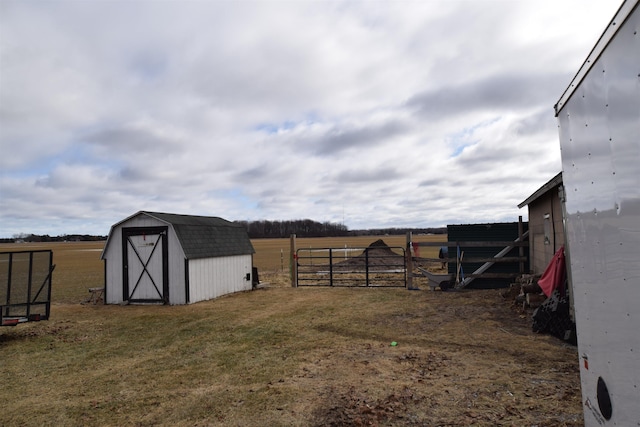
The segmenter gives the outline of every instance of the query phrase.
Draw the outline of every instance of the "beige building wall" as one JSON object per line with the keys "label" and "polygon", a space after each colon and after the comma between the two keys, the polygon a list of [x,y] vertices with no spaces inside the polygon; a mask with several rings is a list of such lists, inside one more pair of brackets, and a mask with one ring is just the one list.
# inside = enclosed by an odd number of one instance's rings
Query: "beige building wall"
{"label": "beige building wall", "polygon": [[560,199],[558,192],[559,186],[549,191],[534,201],[529,204],[529,219],[530,249],[531,269],[534,274],[542,274],[555,253],[560,247],[564,245],[564,232],[562,210]]}

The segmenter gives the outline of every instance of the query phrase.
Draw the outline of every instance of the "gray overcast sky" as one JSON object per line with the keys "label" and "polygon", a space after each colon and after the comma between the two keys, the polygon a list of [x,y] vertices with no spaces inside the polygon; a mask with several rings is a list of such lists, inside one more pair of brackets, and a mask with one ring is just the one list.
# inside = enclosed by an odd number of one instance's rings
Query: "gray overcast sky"
{"label": "gray overcast sky", "polygon": [[68,233],[108,234],[110,225],[140,210],[216,216],[231,220],[281,220],[309,218],[318,221],[343,222],[350,229],[390,227],[423,227],[462,223],[513,221],[527,213],[516,206],[560,170],[560,151],[553,107],[619,7],[617,0],[315,1],[56,1],[0,1],[0,238],[23,232],[56,235]]}

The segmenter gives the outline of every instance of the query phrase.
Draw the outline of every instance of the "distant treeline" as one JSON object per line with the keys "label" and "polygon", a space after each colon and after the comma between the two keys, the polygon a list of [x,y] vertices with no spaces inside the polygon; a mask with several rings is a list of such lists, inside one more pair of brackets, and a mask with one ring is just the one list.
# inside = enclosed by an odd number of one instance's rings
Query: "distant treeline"
{"label": "distant treeline", "polygon": [[41,235],[20,233],[22,234],[17,234],[10,238],[0,238],[0,243],[29,242],[31,243],[36,242],[58,242],[81,241],[99,241],[106,240],[108,236],[80,235],[75,234],[73,235],[65,235],[57,236]]}
{"label": "distant treeline", "polygon": [[[349,230],[344,224],[325,222],[319,222],[307,219],[301,220],[273,221],[264,220],[258,221],[234,221],[246,228],[250,238],[287,238],[294,234],[299,237],[326,237],[380,235],[403,235],[409,232],[416,234],[447,234],[447,227],[433,228],[397,228]],[[55,236],[20,233],[10,238],[0,238],[0,243],[29,242],[59,242],[82,241],[101,241],[106,240],[108,236],[90,235],[82,235],[78,234]]]}
{"label": "distant treeline", "polygon": [[263,221],[234,221],[244,226],[247,230],[250,238],[287,238],[294,234],[298,237],[328,237],[351,236],[380,235],[403,235],[409,232],[416,234],[447,234],[447,227],[429,228],[395,228],[355,230],[349,231],[347,227],[343,224],[327,222],[319,222],[308,219],[301,220],[275,221],[261,220]]}
{"label": "distant treeline", "polygon": [[349,232],[349,235],[355,236],[366,235],[404,235],[409,232],[411,232],[415,235],[422,234],[447,234],[447,227],[438,227],[436,228],[396,228],[374,229],[354,230]]}
{"label": "distant treeline", "polygon": [[294,234],[299,237],[324,237],[347,236],[349,233],[347,227],[342,224],[327,222],[318,222],[308,219],[303,219],[299,220],[273,221],[266,220],[256,221],[235,221],[235,223],[243,225],[247,230],[250,238],[286,238]]}

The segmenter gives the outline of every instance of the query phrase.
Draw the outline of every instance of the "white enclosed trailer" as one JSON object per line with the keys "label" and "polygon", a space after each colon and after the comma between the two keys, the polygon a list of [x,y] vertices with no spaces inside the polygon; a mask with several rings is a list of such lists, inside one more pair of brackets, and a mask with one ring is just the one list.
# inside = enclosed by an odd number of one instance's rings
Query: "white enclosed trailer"
{"label": "white enclosed trailer", "polygon": [[585,425],[640,426],[640,11],[639,0],[627,0],[622,5],[555,107],[559,126],[565,199],[565,229],[568,249],[569,271],[577,331]]}

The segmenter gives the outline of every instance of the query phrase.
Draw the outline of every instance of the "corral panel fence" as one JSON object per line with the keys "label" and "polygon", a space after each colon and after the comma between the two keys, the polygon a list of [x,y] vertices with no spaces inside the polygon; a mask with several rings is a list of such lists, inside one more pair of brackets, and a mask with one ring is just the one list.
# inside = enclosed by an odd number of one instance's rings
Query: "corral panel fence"
{"label": "corral panel fence", "polygon": [[[414,251],[414,256],[409,257],[408,268],[411,273],[415,267],[421,273],[409,275],[409,288],[412,288],[412,277],[428,277],[431,288],[442,281],[447,287],[464,288],[492,288],[507,287],[515,278],[529,271],[529,238],[528,224],[523,222],[521,216],[518,222],[506,223],[455,225],[447,225],[448,242],[412,242],[412,234],[407,232],[407,249]],[[440,258],[428,258],[417,256],[421,246],[430,247],[440,247]],[[425,269],[428,264],[443,264],[447,266],[447,274],[433,274]]]}
{"label": "corral panel fence", "polygon": [[29,321],[45,320],[49,318],[51,294],[51,275],[55,267],[52,263],[53,255],[51,250],[0,252],[0,325],[7,326]]}
{"label": "corral panel fence", "polygon": [[401,247],[370,247],[362,248],[301,248],[296,250],[294,259],[295,263],[295,274],[297,286],[365,287],[407,287],[407,274],[405,249]]}

